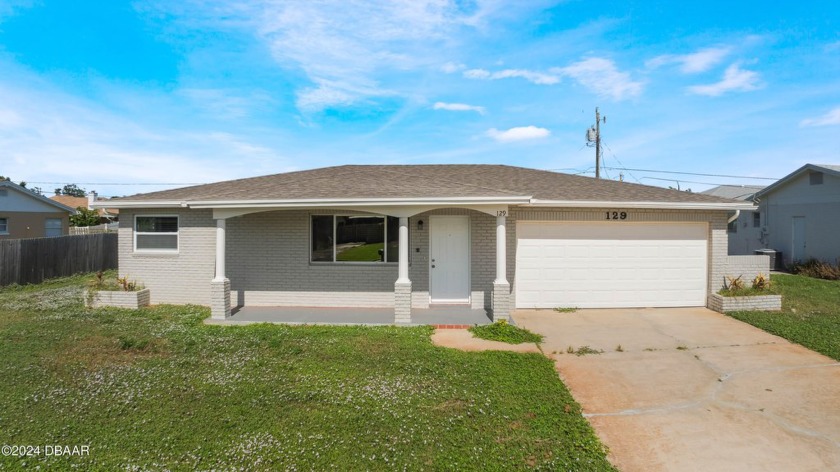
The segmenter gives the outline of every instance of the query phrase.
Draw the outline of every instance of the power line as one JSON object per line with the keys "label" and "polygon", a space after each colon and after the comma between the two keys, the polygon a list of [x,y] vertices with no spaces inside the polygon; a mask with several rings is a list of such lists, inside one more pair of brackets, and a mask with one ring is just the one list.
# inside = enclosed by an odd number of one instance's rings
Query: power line
{"label": "power line", "polygon": [[646,177],[642,177],[642,180],[649,179],[654,180],[674,182],[681,183],[688,183],[704,185],[719,186],[724,185],[728,185],[730,184],[713,183],[705,182],[693,181],[678,179],[672,179],[652,177],[644,176]]}
{"label": "power line", "polygon": [[757,179],[758,180],[779,180],[779,178],[760,177],[744,176],[733,175],[717,174],[695,173],[689,172],[667,171],[662,170],[640,169],[620,167],[622,168],[611,168],[617,170],[621,170],[643,172],[659,173],[684,175],[705,176],[713,177],[732,178]]}

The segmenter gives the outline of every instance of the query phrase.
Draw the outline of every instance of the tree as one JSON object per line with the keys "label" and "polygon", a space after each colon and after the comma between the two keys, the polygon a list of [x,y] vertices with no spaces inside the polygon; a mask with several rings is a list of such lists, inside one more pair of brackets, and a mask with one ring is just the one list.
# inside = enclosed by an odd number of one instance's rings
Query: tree
{"label": "tree", "polygon": [[65,195],[77,197],[85,197],[87,194],[85,189],[79,187],[75,184],[68,184],[61,188],[55,188],[55,195]]}
{"label": "tree", "polygon": [[69,217],[70,223],[71,226],[80,227],[85,227],[98,225],[100,221],[99,213],[95,210],[91,210],[81,206],[76,208],[77,213]]}

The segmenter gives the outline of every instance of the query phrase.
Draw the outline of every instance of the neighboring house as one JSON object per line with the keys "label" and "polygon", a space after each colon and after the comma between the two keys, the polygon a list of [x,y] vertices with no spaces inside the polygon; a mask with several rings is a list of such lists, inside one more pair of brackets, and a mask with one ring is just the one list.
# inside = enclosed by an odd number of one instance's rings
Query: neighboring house
{"label": "neighboring house", "polygon": [[0,239],[15,239],[59,236],[68,234],[69,216],[75,213],[74,209],[35,193],[10,181],[0,181]]}
{"label": "neighboring house", "polygon": [[[755,250],[765,248],[762,242],[762,226],[760,213],[757,209],[753,211],[741,211],[737,219],[728,224],[729,244],[729,255],[749,255],[754,254]],[[764,186],[736,185],[721,185],[702,192],[703,194],[738,200],[752,202],[756,192],[762,190]]]}
{"label": "neighboring house", "polygon": [[826,165],[807,164],[756,194],[766,234],[765,247],[781,251],[783,260],[787,263],[794,261],[804,261],[812,258],[835,263],[840,256],[840,165]]}
{"label": "neighboring house", "polygon": [[[108,200],[97,196],[96,192],[90,192],[84,197],[79,197],[68,195],[56,195],[49,197],[52,200],[74,209],[81,207],[91,210],[94,209],[91,205],[95,202],[104,202]],[[112,223],[118,221],[119,214],[119,210],[111,208],[104,208],[100,207],[95,209],[98,213],[100,217],[100,224]]]}
{"label": "neighboring house", "polygon": [[753,210],[751,203],[642,185],[501,165],[350,165],[257,177],[111,199],[106,205],[120,209],[119,273],[150,287],[152,302],[210,304],[213,318],[230,317],[231,306],[394,307],[396,323],[411,321],[411,310],[439,304],[456,304],[490,310],[494,319],[506,319],[514,308],[706,306],[708,295],[720,289],[725,276],[742,273],[747,262],[767,271],[769,260],[766,256],[727,256],[727,221],[738,210]]}

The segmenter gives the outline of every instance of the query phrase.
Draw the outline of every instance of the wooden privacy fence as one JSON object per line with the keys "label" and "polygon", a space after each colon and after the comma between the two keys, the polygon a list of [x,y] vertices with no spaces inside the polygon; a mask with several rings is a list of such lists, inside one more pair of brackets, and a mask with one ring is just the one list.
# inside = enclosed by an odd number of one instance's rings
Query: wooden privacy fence
{"label": "wooden privacy fence", "polygon": [[118,254],[116,233],[98,234],[44,238],[7,240],[0,241],[0,285],[39,283],[47,279],[81,273],[117,268]]}

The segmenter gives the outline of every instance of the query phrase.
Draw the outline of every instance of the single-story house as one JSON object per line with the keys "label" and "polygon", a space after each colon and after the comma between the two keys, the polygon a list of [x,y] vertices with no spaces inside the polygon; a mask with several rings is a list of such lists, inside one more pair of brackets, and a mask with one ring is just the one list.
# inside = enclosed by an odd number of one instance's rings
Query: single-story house
{"label": "single-story house", "polygon": [[[761,218],[760,212],[756,209],[755,211],[742,211],[737,219],[731,222],[728,227],[729,241],[729,255],[749,255],[754,254],[755,250],[765,248],[763,237]],[[738,200],[749,202],[753,202],[756,193],[764,188],[763,186],[743,185],[720,185],[702,192],[703,194]]]}
{"label": "single-story house", "polygon": [[120,209],[119,273],[150,287],[152,302],[210,304],[212,317],[225,319],[236,306],[393,307],[396,322],[410,322],[412,310],[443,304],[487,309],[494,319],[506,319],[513,308],[707,306],[708,295],[720,289],[725,276],[756,267],[769,267],[767,256],[727,256],[727,222],[741,210],[753,210],[752,203],[669,189],[503,165],[347,165],[229,181],[111,199],[107,206]]}
{"label": "single-story house", "polygon": [[765,247],[782,252],[784,262],[804,261],[812,258],[834,263],[840,258],[840,175],[840,165],[829,165],[807,164],[755,194],[755,198],[759,203],[759,211],[762,216]]}
{"label": "single-story house", "polygon": [[68,234],[69,217],[76,210],[42,196],[8,180],[2,180],[0,184],[0,239],[16,239],[60,236]]}

